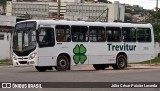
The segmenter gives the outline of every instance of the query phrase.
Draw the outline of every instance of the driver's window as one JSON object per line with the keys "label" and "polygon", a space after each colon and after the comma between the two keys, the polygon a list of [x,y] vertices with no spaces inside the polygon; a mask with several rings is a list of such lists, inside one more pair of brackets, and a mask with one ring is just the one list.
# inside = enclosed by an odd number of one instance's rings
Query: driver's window
{"label": "driver's window", "polygon": [[52,46],[54,45],[54,37],[53,28],[40,28],[38,32],[39,32],[39,41],[37,41],[41,44],[39,45],[45,47]]}
{"label": "driver's window", "polygon": [[48,40],[45,40],[45,36],[47,36],[46,31],[47,33],[46,29],[40,29],[39,34],[39,42],[46,42]]}

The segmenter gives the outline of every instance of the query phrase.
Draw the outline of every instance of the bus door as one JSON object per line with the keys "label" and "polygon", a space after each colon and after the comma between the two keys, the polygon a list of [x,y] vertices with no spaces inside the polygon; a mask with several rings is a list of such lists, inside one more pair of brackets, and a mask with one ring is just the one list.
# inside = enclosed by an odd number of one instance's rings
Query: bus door
{"label": "bus door", "polygon": [[40,26],[37,32],[37,40],[39,48],[38,51],[39,58],[38,59],[38,65],[41,66],[53,66],[53,65],[55,61],[52,61],[56,58],[53,56],[53,49],[55,48],[53,48],[55,45],[54,28],[54,26],[52,25],[40,25]]}

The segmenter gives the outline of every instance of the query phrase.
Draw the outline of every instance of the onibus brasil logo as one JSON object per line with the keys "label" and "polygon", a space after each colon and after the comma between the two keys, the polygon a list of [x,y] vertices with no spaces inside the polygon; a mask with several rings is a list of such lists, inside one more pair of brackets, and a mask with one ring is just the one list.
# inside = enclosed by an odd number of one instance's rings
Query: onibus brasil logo
{"label": "onibus brasil logo", "polygon": [[78,44],[74,47],[73,51],[74,55],[73,57],[75,64],[80,64],[78,63],[84,64],[87,59],[87,56],[85,54],[87,50],[86,49],[83,44],[78,45]]}

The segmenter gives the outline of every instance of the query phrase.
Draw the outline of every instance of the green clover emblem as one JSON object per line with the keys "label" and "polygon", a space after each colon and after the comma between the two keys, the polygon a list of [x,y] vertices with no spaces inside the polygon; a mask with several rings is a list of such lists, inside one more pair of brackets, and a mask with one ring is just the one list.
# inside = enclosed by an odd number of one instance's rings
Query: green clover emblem
{"label": "green clover emblem", "polygon": [[79,64],[79,62],[82,64],[84,64],[85,60],[86,62],[87,56],[84,54],[86,53],[86,49],[82,43],[80,46],[78,44],[74,47],[73,52],[75,55],[73,57],[75,64]]}

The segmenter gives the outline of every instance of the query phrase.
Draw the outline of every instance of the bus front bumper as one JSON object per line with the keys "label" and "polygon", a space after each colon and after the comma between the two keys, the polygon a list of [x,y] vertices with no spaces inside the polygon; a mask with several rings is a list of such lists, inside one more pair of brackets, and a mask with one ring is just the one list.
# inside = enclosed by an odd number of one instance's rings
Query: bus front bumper
{"label": "bus front bumper", "polygon": [[13,66],[17,67],[18,66],[36,66],[36,65],[35,61],[29,60],[23,60],[25,61],[17,60],[13,60]]}

